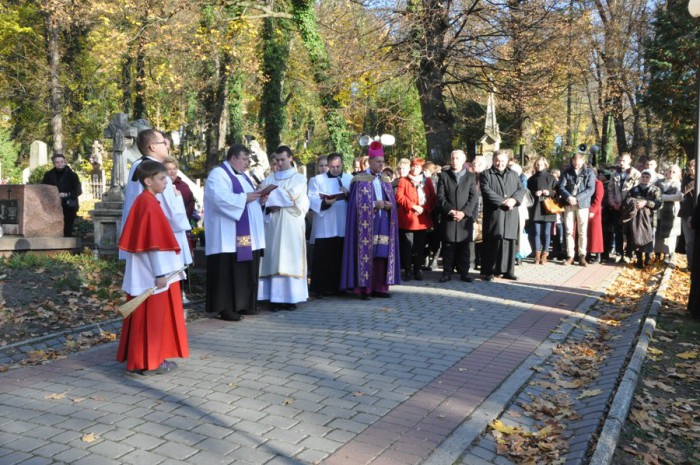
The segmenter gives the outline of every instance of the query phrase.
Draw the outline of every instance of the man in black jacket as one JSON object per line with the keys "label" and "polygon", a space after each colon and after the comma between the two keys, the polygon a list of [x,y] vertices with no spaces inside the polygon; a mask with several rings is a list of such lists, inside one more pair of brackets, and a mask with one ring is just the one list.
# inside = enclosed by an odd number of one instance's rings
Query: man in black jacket
{"label": "man in black jacket", "polygon": [[437,190],[437,202],[443,218],[441,225],[443,244],[443,274],[439,281],[444,282],[450,281],[456,257],[456,265],[462,281],[469,282],[474,280],[468,276],[470,261],[469,243],[472,233],[474,220],[473,216],[478,199],[475,175],[465,169],[466,155],[462,150],[456,150],[451,153],[451,169],[440,173]]}
{"label": "man in black jacket", "polygon": [[56,153],[52,158],[54,168],[46,172],[42,180],[42,184],[57,186],[61,200],[64,219],[64,237],[72,237],[72,231],[79,206],[78,198],[82,193],[81,183],[78,175],[67,166],[65,157],[60,153]]}

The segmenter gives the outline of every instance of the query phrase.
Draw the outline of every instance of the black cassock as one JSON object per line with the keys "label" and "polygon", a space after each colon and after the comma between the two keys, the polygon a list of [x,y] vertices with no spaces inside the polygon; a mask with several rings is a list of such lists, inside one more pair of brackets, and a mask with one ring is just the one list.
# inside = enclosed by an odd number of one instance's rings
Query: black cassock
{"label": "black cassock", "polygon": [[[480,178],[481,193],[483,200],[483,238],[484,244],[482,248],[482,275],[514,274],[514,264],[517,240],[519,236],[519,214],[517,206],[522,202],[526,192],[517,174],[507,169],[501,172],[493,167],[483,172]],[[509,210],[500,206],[508,198],[516,199],[516,206]]]}
{"label": "black cassock", "polygon": [[689,265],[691,269],[691,285],[688,303],[688,309],[692,316],[697,319],[700,319],[700,201],[698,201],[691,218],[692,218],[692,226],[695,232],[694,239],[694,249],[692,261]]}

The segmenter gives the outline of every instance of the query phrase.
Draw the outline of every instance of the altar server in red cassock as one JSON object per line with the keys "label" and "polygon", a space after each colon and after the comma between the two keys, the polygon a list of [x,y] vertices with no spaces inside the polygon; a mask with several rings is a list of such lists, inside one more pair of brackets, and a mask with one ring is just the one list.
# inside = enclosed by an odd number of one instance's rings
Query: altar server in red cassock
{"label": "altar server in red cassock", "polygon": [[155,196],[167,187],[166,168],[161,163],[148,160],[140,164],[136,172],[144,190],[135,200],[125,224],[119,243],[119,249],[126,252],[126,266],[122,289],[132,298],[156,286],[154,293],[123,321],[117,357],[118,362],[127,362],[127,371],[146,375],[167,373],[178,366],[165,358],[189,356],[180,286],[179,281],[184,277],[184,273],[169,276],[182,268],[182,260],[179,255],[181,251],[170,225]]}

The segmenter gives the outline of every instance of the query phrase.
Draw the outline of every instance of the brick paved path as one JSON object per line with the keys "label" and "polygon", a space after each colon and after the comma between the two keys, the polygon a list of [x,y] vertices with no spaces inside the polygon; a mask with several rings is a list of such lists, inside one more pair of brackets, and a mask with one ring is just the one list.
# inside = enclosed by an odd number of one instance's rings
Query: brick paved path
{"label": "brick paved path", "polygon": [[[146,378],[124,374],[124,366],[113,362],[116,344],[99,347],[45,366],[14,370],[0,375],[0,463],[149,464],[314,464],[419,464],[431,456],[467,417],[527,359],[561,322],[617,270],[608,266],[566,267],[555,264],[536,266],[530,264],[518,267],[520,282],[435,283],[436,273],[427,274],[433,279],[392,288],[392,298],[363,301],[347,298],[317,300],[300,306],[298,312],[264,313],[234,324],[209,319],[189,325],[191,359],[179,361],[181,369],[172,375]],[[90,432],[98,438],[90,443],[81,439]]]}

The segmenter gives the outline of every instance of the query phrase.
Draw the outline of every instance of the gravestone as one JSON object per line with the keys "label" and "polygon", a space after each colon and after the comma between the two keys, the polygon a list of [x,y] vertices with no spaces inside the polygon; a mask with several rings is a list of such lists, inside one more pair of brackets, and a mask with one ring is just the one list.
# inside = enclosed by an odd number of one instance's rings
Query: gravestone
{"label": "gravestone", "polygon": [[32,170],[40,166],[48,164],[48,151],[47,144],[42,141],[35,140],[31,143],[30,148],[29,170]]}
{"label": "gravestone", "polygon": [[58,190],[56,186],[36,184],[29,185],[0,185],[0,221],[4,233],[0,240],[0,255],[7,256],[18,251],[49,252],[78,250],[80,246],[80,239],[63,237],[63,213]]}

